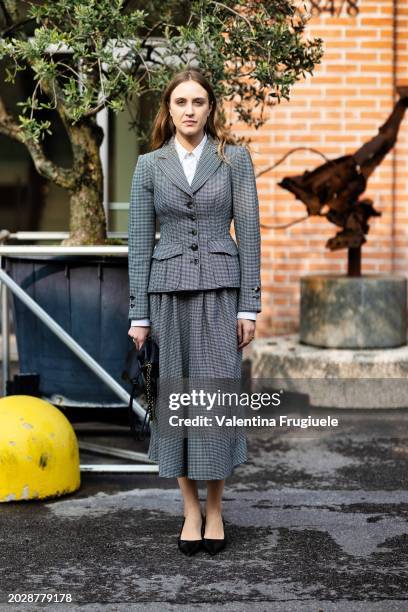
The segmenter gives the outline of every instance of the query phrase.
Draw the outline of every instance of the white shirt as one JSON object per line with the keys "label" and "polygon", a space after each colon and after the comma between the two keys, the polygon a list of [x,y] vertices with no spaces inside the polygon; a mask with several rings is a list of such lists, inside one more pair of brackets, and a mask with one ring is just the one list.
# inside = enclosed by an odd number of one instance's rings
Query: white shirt
{"label": "white shirt", "polygon": [[[207,139],[207,134],[204,134],[203,138],[197,146],[190,152],[183,147],[175,136],[174,141],[175,147],[188,182],[191,185],[194,176],[198,161],[200,157]],[[257,312],[237,312],[237,318],[256,320]],[[142,319],[140,320],[131,320],[131,326],[150,326],[150,319]]]}

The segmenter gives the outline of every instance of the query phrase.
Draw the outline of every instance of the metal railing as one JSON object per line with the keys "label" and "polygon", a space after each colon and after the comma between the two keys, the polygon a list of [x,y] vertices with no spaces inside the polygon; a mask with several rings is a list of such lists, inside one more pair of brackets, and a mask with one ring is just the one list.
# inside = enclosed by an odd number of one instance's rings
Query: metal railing
{"label": "metal railing", "polygon": [[[122,400],[128,405],[130,400],[130,394],[73,338],[24,290],[17,284],[3,268],[2,259],[8,255],[61,255],[65,254],[78,255],[127,255],[128,249],[127,245],[120,246],[112,245],[90,246],[52,246],[6,245],[0,243],[1,326],[3,340],[2,349],[3,396],[7,393],[6,385],[10,374],[10,340],[9,317],[9,290],[16,296],[72,351]],[[147,464],[140,465],[81,464],[80,471],[131,473],[129,472],[158,473],[158,466],[148,458],[147,454],[100,445],[93,445],[79,442],[79,448],[91,452],[140,461],[145,460]],[[23,232],[9,233],[2,231],[3,237],[12,238],[19,240],[49,240],[62,239],[68,236],[68,232]],[[143,420],[147,412],[135,398],[133,404],[133,409]],[[108,232],[108,237],[123,237],[118,233]],[[127,237],[127,233],[122,236]]]}

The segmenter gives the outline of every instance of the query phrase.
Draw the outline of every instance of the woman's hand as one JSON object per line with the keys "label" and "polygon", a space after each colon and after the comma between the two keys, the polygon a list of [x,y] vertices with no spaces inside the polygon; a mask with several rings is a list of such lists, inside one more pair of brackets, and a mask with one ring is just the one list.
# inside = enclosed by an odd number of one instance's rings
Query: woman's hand
{"label": "woman's hand", "polygon": [[128,332],[128,334],[133,340],[135,344],[137,350],[140,350],[144,343],[150,332],[150,326],[131,326]]}
{"label": "woman's hand", "polygon": [[237,319],[237,335],[239,344],[238,345],[238,350],[243,348],[250,343],[253,338],[254,338],[255,332],[256,321],[247,319]]}

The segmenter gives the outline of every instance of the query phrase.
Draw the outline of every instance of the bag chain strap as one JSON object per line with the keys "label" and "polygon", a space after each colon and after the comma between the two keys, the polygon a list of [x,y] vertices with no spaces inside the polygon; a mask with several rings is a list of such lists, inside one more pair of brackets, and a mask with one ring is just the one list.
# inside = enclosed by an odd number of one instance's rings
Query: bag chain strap
{"label": "bag chain strap", "polygon": [[146,385],[146,399],[148,408],[147,409],[151,420],[155,420],[154,399],[151,386],[151,372],[153,365],[151,362],[147,362],[144,367],[145,367],[146,377],[145,375]]}

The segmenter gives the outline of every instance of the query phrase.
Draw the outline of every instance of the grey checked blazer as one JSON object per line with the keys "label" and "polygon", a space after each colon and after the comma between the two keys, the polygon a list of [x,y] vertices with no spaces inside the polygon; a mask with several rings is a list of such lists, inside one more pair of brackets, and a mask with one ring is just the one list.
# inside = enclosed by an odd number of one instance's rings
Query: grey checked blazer
{"label": "grey checked blazer", "polygon": [[[247,148],[236,145],[225,145],[225,154],[231,165],[227,164],[217,156],[217,141],[208,135],[190,187],[175,148],[173,135],[160,149],[139,156],[132,180],[128,224],[129,319],[141,319],[150,317],[148,293],[211,289],[223,287],[240,287],[238,311],[261,312],[260,253],[260,231],[259,206],[252,160]],[[160,225],[160,239],[155,247],[155,232],[156,216]],[[237,243],[230,234],[230,226],[233,218]]]}

